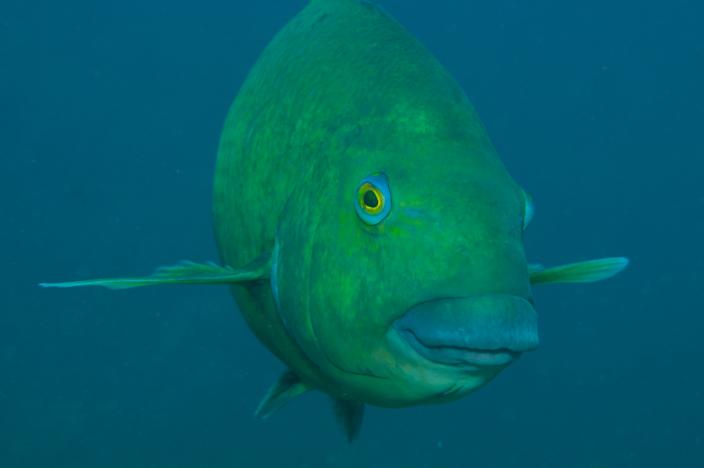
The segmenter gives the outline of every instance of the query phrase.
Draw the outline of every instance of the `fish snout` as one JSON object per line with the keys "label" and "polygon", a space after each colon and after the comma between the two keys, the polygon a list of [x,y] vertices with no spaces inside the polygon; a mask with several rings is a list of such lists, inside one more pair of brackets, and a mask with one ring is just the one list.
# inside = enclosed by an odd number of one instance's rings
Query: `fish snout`
{"label": "fish snout", "polygon": [[472,369],[476,368],[505,366],[520,356],[523,352],[536,349],[539,343],[536,312],[528,299],[514,295],[502,294],[491,294],[471,297],[455,298],[440,298],[416,304],[394,323],[394,329],[417,354],[434,363]]}

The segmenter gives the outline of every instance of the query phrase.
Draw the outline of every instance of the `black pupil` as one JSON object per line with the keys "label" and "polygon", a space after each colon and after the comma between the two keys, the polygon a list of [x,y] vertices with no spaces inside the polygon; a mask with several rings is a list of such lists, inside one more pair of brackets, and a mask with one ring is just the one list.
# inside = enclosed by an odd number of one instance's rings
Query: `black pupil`
{"label": "black pupil", "polygon": [[378,198],[375,192],[371,190],[367,190],[364,194],[363,199],[365,205],[371,208],[375,208],[378,206],[379,202]]}

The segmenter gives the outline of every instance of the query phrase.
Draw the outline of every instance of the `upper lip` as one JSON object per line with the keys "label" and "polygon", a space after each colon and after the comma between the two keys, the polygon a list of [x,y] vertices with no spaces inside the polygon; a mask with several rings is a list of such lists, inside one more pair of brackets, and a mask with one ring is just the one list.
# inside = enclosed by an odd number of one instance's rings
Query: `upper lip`
{"label": "upper lip", "polygon": [[431,361],[449,365],[494,366],[506,365],[522,353],[536,348],[538,344],[537,316],[529,300],[515,295],[498,294],[457,298],[441,298],[416,304],[394,323],[394,328],[416,352]]}

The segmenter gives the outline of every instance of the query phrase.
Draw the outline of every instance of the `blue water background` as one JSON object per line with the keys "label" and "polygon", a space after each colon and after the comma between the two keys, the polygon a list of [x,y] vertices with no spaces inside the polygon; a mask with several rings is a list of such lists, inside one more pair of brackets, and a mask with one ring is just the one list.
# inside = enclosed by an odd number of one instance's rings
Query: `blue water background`
{"label": "blue water background", "polygon": [[360,440],[348,446],[332,418],[327,397],[311,392],[263,423],[252,416],[256,403],[283,368],[247,331],[225,287],[158,288],[118,292],[95,289],[63,291],[37,289],[38,281],[145,273],[180,259],[216,260],[210,213],[211,180],[219,134],[226,111],[253,62],[275,32],[302,7],[304,1],[50,1],[2,0],[0,16],[0,467],[385,467],[704,467],[704,184],[704,4],[696,1],[536,1],[384,0],[380,3],[428,46],[456,77],[473,101],[510,173],[535,197],[538,212],[525,238],[530,260],[550,264],[610,255],[629,255],[633,266],[613,281],[592,285],[539,287],[535,292],[541,321],[541,349],[523,357],[487,387],[455,404],[398,410],[368,409]]}

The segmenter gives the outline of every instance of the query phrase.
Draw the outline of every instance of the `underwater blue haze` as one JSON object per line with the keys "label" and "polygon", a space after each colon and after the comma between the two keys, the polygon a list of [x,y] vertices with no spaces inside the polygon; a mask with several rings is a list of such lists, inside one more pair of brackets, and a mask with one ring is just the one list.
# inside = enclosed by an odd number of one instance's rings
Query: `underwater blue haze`
{"label": "underwater blue haze", "polygon": [[704,467],[704,27],[704,3],[692,0],[466,1],[379,0],[380,4],[420,39],[454,75],[471,99],[510,173],[536,200],[536,216],[525,237],[528,259],[548,265],[603,256],[626,255],[632,264],[622,275],[599,284],[535,287],[542,343],[480,390],[455,403],[398,410],[368,408],[359,440],[349,445],[332,416],[328,398],[316,392],[307,393],[264,422],[253,418],[256,404],[284,367],[248,331],[226,287],[159,287],[117,292],[96,288],[62,291],[37,288],[38,282],[145,273],[181,259],[218,260],[211,227],[211,187],[218,140],[226,112],[252,64],[275,33],[304,6],[305,1],[97,1],[3,0],[0,4],[0,285],[0,468],[191,467],[577,467]]}

